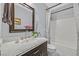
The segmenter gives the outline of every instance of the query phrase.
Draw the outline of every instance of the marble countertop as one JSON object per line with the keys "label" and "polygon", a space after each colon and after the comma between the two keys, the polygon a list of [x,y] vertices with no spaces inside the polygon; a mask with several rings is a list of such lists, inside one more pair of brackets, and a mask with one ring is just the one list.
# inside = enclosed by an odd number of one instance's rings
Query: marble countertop
{"label": "marble countertop", "polygon": [[28,41],[26,40],[22,40],[18,43],[15,43],[15,41],[9,42],[2,45],[1,46],[1,55],[4,56],[14,56],[18,55],[19,56],[29,51],[43,43],[47,41],[47,39],[45,38],[35,38],[33,39],[29,39]]}

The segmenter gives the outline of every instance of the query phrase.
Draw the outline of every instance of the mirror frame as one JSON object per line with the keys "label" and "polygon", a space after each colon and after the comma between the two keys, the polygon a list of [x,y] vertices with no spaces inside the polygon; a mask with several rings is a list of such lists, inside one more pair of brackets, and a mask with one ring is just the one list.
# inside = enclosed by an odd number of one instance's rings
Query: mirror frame
{"label": "mirror frame", "polygon": [[32,14],[32,29],[14,29],[14,24],[15,12],[15,6],[13,2],[12,4],[12,8],[11,11],[12,9],[11,15],[12,25],[9,25],[9,32],[12,33],[20,32],[29,31],[34,31],[34,21],[35,17],[34,19],[35,15],[34,16],[35,12],[34,8],[33,8],[27,4],[25,3],[20,3],[18,4],[23,4],[24,7],[24,5],[29,7],[29,9],[33,11]]}

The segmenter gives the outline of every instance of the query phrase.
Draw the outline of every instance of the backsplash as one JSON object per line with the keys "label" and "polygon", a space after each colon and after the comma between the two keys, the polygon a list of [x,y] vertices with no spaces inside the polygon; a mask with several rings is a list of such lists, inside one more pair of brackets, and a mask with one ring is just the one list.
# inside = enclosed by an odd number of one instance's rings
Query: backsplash
{"label": "backsplash", "polygon": [[30,31],[28,34],[28,35],[29,36],[26,35],[27,33],[23,32],[24,33],[18,33],[14,35],[3,35],[2,34],[3,42],[7,42],[14,41],[24,38],[28,38],[26,37],[30,36],[32,36]]}

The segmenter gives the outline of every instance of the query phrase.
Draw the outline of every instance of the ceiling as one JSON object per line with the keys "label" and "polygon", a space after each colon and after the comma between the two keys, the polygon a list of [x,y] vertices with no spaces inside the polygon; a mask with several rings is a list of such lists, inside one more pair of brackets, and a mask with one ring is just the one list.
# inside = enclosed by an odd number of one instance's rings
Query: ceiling
{"label": "ceiling", "polygon": [[[60,3],[40,3],[45,6],[46,6],[46,9],[56,5]],[[32,6],[32,3],[28,3],[28,5]],[[39,2],[38,4],[40,4]]]}
{"label": "ceiling", "polygon": [[45,3],[48,8],[52,6],[59,4],[57,3]]}

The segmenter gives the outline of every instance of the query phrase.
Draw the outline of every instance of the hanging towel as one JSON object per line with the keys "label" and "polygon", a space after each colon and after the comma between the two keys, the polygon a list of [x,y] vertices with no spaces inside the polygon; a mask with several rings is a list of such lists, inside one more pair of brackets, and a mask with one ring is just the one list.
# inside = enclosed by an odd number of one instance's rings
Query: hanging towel
{"label": "hanging towel", "polygon": [[11,3],[9,3],[8,15],[8,17],[7,24],[12,25],[12,20],[11,22],[12,15],[12,13],[13,9],[12,11],[13,7],[12,8],[13,4]]}
{"label": "hanging towel", "polygon": [[2,22],[7,23],[7,24],[12,25],[12,20],[11,22],[12,15],[12,11],[13,7],[12,9],[13,4],[11,3],[5,3],[4,6],[4,11],[3,15]]}
{"label": "hanging towel", "polygon": [[8,8],[9,4],[7,3],[5,3],[4,6],[4,10],[3,15],[2,22],[7,23],[8,17]]}

